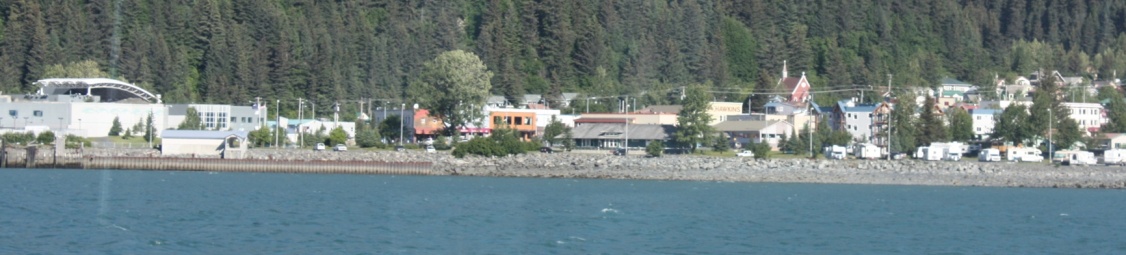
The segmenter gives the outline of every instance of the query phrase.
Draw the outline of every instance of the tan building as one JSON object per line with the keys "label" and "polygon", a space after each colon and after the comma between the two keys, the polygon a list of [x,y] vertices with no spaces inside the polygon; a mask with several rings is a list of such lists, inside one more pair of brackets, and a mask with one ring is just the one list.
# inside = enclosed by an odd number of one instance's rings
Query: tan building
{"label": "tan building", "polygon": [[211,156],[219,156],[225,158],[242,158],[247,150],[248,140],[248,131],[216,131],[194,130],[165,130],[162,135],[161,146],[161,155],[188,155]]}
{"label": "tan building", "polygon": [[665,125],[677,125],[677,113],[598,113],[585,113],[580,115],[580,119],[620,119],[627,118],[630,120],[630,124],[642,125],[642,124]]}

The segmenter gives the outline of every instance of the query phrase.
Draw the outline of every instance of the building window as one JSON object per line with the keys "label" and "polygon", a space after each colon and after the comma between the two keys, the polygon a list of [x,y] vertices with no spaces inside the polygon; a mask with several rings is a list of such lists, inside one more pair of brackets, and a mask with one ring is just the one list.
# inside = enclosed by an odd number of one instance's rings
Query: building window
{"label": "building window", "polygon": [[218,119],[219,123],[217,125],[218,128],[223,129],[228,129],[229,127],[227,116],[228,114],[224,112],[220,112],[219,114],[218,112]]}
{"label": "building window", "polygon": [[204,121],[206,129],[211,129],[215,128],[215,113],[213,112],[205,112],[204,115]]}
{"label": "building window", "polygon": [[18,117],[18,111],[16,110],[9,110],[9,115],[13,117]]}
{"label": "building window", "polygon": [[34,110],[33,113],[34,116],[37,117],[43,117],[43,111],[39,110]]}

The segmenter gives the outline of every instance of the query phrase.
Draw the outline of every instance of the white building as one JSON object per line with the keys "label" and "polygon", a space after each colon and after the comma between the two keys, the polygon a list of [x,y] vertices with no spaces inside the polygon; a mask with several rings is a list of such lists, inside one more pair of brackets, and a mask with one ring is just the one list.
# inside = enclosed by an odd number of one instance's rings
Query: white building
{"label": "white building", "polygon": [[187,109],[191,108],[195,109],[205,130],[234,130],[249,131],[256,130],[262,126],[268,118],[269,114],[265,106],[258,108],[251,106],[239,106],[212,104],[171,104],[167,106],[167,116],[164,118],[165,126],[172,128],[178,127],[186,118]]}
{"label": "white building", "polygon": [[835,124],[834,128],[847,131],[853,136],[854,140],[867,142],[873,137],[872,125],[874,121],[874,113],[879,106],[875,104],[856,104],[851,100],[843,100],[838,103],[833,116]]}
{"label": "white building", "polygon": [[158,136],[160,131],[165,129],[164,123],[159,121],[166,113],[164,106],[160,101],[160,96],[152,94],[137,86],[112,79],[90,78],[88,79],[47,79],[36,82],[40,88],[37,94],[17,95],[0,95],[0,129],[9,132],[22,132],[33,129],[40,130],[44,129],[87,137],[106,137],[116,118],[124,131],[140,123],[143,127],[144,121],[150,114],[154,116],[154,131]]}
{"label": "white building", "polygon": [[1103,107],[1101,104],[1095,103],[1079,103],[1065,102],[1060,105],[1069,109],[1070,118],[1076,121],[1082,132],[1089,132],[1093,130],[1096,130],[1106,123],[1106,119]]}
{"label": "white building", "polygon": [[995,109],[972,109],[970,112],[972,120],[972,130],[976,139],[987,139],[993,132],[996,123],[995,118],[1002,112]]}

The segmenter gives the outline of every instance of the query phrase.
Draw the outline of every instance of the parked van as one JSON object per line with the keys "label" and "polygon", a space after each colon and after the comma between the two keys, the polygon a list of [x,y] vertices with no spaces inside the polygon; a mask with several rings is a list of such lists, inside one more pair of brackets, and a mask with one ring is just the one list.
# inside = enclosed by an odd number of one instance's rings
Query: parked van
{"label": "parked van", "polygon": [[1058,163],[1062,164],[1069,160],[1071,155],[1076,153],[1079,151],[1069,150],[1059,150],[1054,152],[1051,158],[1051,162],[1054,163]]}
{"label": "parked van", "polygon": [[991,148],[983,149],[979,152],[979,161],[986,162],[996,162],[1002,160],[999,149]]}
{"label": "parked van", "polygon": [[1034,148],[1022,147],[1015,147],[1007,149],[1007,158],[1009,161],[1020,162],[1038,162],[1043,161],[1042,151],[1038,149]]}
{"label": "parked van", "polygon": [[917,148],[916,154],[916,158],[928,161],[938,161],[943,159],[945,151],[945,148],[939,147],[922,146]]}
{"label": "parked van", "polygon": [[1103,164],[1110,165],[1126,165],[1126,149],[1113,149],[1104,151],[1103,160]]}

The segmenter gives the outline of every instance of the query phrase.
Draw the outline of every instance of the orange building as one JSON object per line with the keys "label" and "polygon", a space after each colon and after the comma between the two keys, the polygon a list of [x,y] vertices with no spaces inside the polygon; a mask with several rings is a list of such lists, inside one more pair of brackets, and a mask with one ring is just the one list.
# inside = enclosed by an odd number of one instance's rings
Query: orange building
{"label": "orange building", "polygon": [[434,138],[441,134],[443,128],[445,128],[444,124],[441,119],[435,117],[429,116],[429,111],[425,109],[417,109],[413,115],[413,124],[415,136],[415,139],[425,140],[427,138]]}
{"label": "orange building", "polygon": [[490,113],[491,127],[494,129],[505,127],[513,129],[520,133],[523,138],[527,139],[535,136],[537,131],[536,120],[536,112],[530,112],[506,111],[500,110],[495,110]]}

